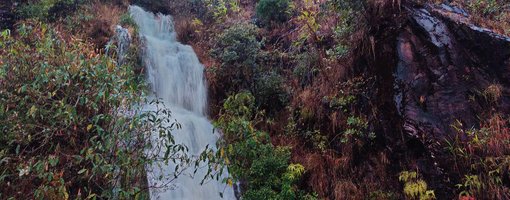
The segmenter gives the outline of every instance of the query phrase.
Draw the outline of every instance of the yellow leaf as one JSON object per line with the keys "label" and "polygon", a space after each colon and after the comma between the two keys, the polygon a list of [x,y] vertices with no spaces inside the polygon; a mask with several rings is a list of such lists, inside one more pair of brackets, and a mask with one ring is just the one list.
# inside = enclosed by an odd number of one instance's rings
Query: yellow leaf
{"label": "yellow leaf", "polygon": [[230,179],[227,179],[227,184],[230,186],[234,185],[233,184],[232,179],[228,178]]}
{"label": "yellow leaf", "polygon": [[88,132],[93,128],[93,125],[91,124],[89,124],[86,129],[87,129],[87,133]]}
{"label": "yellow leaf", "polygon": [[34,117],[35,113],[37,110],[37,109],[34,104],[30,109],[29,111],[29,115],[33,117]]}
{"label": "yellow leaf", "polygon": [[65,187],[64,188],[64,192],[63,190],[64,195],[64,199],[67,200],[69,199],[69,195]]}

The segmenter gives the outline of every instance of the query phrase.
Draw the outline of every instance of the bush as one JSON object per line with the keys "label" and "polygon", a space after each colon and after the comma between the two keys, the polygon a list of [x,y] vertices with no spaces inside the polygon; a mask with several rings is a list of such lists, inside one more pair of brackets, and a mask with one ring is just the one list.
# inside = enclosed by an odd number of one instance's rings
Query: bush
{"label": "bush", "polygon": [[218,143],[218,150],[215,157],[211,159],[211,167],[215,167],[219,165],[227,166],[232,177],[225,181],[232,184],[232,179],[241,183],[243,199],[298,199],[311,198],[311,196],[306,194],[297,188],[296,183],[305,171],[302,165],[289,163],[290,157],[290,149],[283,147],[275,147],[271,144],[269,134],[255,129],[255,122],[259,121],[259,114],[255,109],[255,99],[249,92],[243,92],[229,97],[224,103],[222,113],[219,119],[215,124],[223,133],[222,139]]}
{"label": "bush", "polygon": [[31,1],[25,4],[21,5],[17,11],[18,15],[22,18],[33,19],[37,19],[43,21],[49,20],[50,21],[54,21],[59,17],[63,16],[76,9],[77,5],[80,1],[78,0],[41,0],[39,1]]}
{"label": "bush", "polygon": [[135,74],[131,65],[116,66],[114,59],[96,52],[93,45],[75,40],[71,43],[63,39],[49,26],[37,22],[18,27],[19,37],[15,38],[4,32],[0,38],[0,168],[0,200],[12,197],[16,199],[66,199],[89,198],[110,199],[114,198],[131,199],[141,194],[147,180],[145,167],[160,157],[151,153],[150,135],[155,130],[169,138],[161,143],[169,149],[168,155],[172,156],[184,150],[171,151],[183,147],[172,143],[171,124],[164,124],[164,120],[169,118],[168,111],[141,112],[136,103],[145,100],[140,92],[145,89]]}
{"label": "bush", "polygon": [[258,4],[257,3],[256,11],[257,17],[260,18],[261,22],[266,25],[269,25],[274,22],[280,23],[284,22],[288,20],[290,16],[290,1],[288,0],[260,0]]}
{"label": "bush", "polygon": [[256,81],[255,88],[254,92],[256,101],[260,108],[264,109],[270,112],[279,110],[283,108],[288,103],[289,99],[289,95],[284,87],[284,78],[278,74],[274,72],[270,72],[260,76]]}
{"label": "bush", "polygon": [[225,20],[229,13],[236,13],[240,11],[239,2],[236,0],[204,0],[205,5],[207,9],[208,14],[218,22]]}
{"label": "bush", "polygon": [[257,65],[257,60],[261,46],[261,44],[257,39],[258,30],[257,27],[251,24],[236,24],[226,30],[218,36],[214,48],[211,52],[212,56],[220,61],[221,65],[216,72],[217,79],[224,85],[219,86],[225,91],[236,91],[243,89],[251,88],[253,84],[253,74]]}
{"label": "bush", "polygon": [[220,60],[224,64],[229,65],[233,65],[252,66],[256,65],[256,61],[258,54],[260,50],[261,44],[257,39],[258,32],[258,28],[252,24],[236,24],[227,29],[222,33],[221,33],[217,39],[216,45],[212,51],[212,55]]}
{"label": "bush", "polygon": [[318,61],[319,55],[315,52],[307,52],[296,55],[295,59],[296,61],[296,65],[293,70],[293,74],[298,80],[300,84],[300,86],[304,88],[304,87],[312,84],[312,81],[319,71],[319,59]]}

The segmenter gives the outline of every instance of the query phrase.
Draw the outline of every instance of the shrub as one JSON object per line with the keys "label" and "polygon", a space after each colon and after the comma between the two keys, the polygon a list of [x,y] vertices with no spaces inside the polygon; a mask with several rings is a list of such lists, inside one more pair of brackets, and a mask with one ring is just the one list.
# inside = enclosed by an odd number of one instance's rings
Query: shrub
{"label": "shrub", "polygon": [[122,15],[121,14],[119,21],[120,25],[123,26],[138,27],[136,23],[130,14],[126,13]]}
{"label": "shrub", "polygon": [[243,199],[300,199],[309,198],[310,196],[299,190],[295,184],[304,172],[303,166],[289,163],[290,157],[290,149],[283,147],[275,147],[271,144],[269,134],[255,129],[256,122],[259,121],[259,114],[255,109],[255,99],[249,92],[244,92],[228,97],[224,104],[219,120],[214,124],[223,132],[223,137],[218,143],[218,151],[214,157],[209,157],[210,161],[211,167],[215,167],[219,165],[227,166],[232,177],[225,180],[228,183],[232,183],[232,179],[241,183],[243,194]]}
{"label": "shrub", "polygon": [[204,0],[205,5],[207,8],[208,13],[218,22],[220,22],[226,18],[229,13],[234,12],[239,12],[240,8],[237,0]]}
{"label": "shrub", "polygon": [[289,100],[289,96],[288,92],[284,89],[284,78],[278,74],[274,72],[270,72],[260,76],[256,81],[255,88],[254,92],[256,101],[260,108],[264,109],[270,112],[276,111],[282,109],[287,104]]}
{"label": "shrub", "polygon": [[419,174],[417,172],[411,171],[404,171],[400,173],[399,177],[399,181],[400,181],[405,184],[404,185],[404,193],[408,199],[412,199],[429,200],[436,199],[435,194],[433,190],[428,190],[428,187],[426,182],[420,178]]}
{"label": "shrub", "polygon": [[274,22],[281,23],[287,21],[290,16],[290,1],[288,0],[260,0],[258,4],[257,3],[256,11],[257,17],[260,18],[261,22],[266,25],[269,25]]}
{"label": "shrub", "polygon": [[224,64],[231,65],[235,65],[252,66],[256,65],[256,61],[258,54],[260,50],[261,44],[257,39],[258,31],[257,27],[252,24],[237,24],[230,27],[220,34],[218,38],[215,46],[212,51],[212,55],[219,59]]}
{"label": "shrub", "polygon": [[5,32],[0,39],[0,170],[0,199],[6,199],[12,197],[18,199],[66,199],[89,198],[110,199],[114,198],[131,199],[141,194],[147,180],[145,167],[160,157],[151,153],[150,134],[156,131],[169,139],[161,141],[162,148],[167,147],[168,158],[185,151],[182,145],[174,145],[171,133],[172,125],[165,123],[169,116],[169,112],[165,110],[142,112],[135,103],[143,102],[144,98],[140,92],[144,90],[143,84],[134,73],[132,65],[116,66],[114,59],[96,52],[91,44],[75,40],[71,43],[62,38],[49,26],[37,22],[19,26],[19,37],[15,38]]}
{"label": "shrub", "polygon": [[311,84],[314,77],[318,74],[319,70],[318,66],[319,64],[319,55],[315,52],[307,52],[296,55],[296,58],[297,62],[295,67],[293,70],[293,74],[299,81],[301,87],[304,87]]}
{"label": "shrub", "polygon": [[52,21],[57,19],[59,17],[63,16],[76,9],[76,5],[81,1],[78,0],[42,0],[38,1],[30,1],[27,3],[22,5],[18,8],[17,12],[21,18],[36,19],[44,21],[48,20]]}
{"label": "shrub", "polygon": [[221,64],[216,72],[217,79],[222,81],[220,86],[225,91],[237,91],[240,89],[245,89],[253,87],[253,74],[257,65],[257,60],[261,46],[261,44],[257,39],[258,30],[257,27],[251,24],[236,24],[226,30],[218,36],[214,48],[211,52],[212,56],[220,61]]}
{"label": "shrub", "polygon": [[341,142],[344,143],[355,143],[355,142],[359,143],[363,143],[372,141],[376,136],[374,132],[369,132],[368,122],[364,119],[360,117],[354,116],[349,116],[346,122],[347,126],[347,128],[344,132],[341,138]]}

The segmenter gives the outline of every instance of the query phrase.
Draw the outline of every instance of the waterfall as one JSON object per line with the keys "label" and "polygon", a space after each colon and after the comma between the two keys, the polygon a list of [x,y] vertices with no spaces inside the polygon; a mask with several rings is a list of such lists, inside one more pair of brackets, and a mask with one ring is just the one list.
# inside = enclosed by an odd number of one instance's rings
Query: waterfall
{"label": "waterfall", "polygon": [[[183,128],[173,131],[176,143],[184,143],[189,149],[189,153],[197,155],[203,151],[207,145],[214,147],[219,135],[213,134],[213,127],[206,117],[207,97],[207,91],[204,76],[204,67],[199,61],[191,46],[180,44],[176,39],[172,17],[167,15],[150,13],[137,6],[130,6],[129,11],[139,28],[139,34],[144,44],[144,60],[146,71],[147,81],[150,85],[155,95],[163,101],[171,111],[172,115]],[[198,169],[195,178],[184,175],[179,176],[173,183],[172,188],[167,190],[150,189],[151,199],[170,199],[174,200],[185,199],[199,200],[204,199],[221,199],[219,192],[223,193],[223,199],[235,199],[233,189],[220,181],[213,180],[201,186],[200,183],[207,169]],[[154,169],[152,173],[148,181],[150,186],[159,186],[163,184],[157,179],[150,178],[172,174],[175,165],[159,163],[163,166],[162,170]],[[194,169],[190,169],[188,173],[193,173]]]}

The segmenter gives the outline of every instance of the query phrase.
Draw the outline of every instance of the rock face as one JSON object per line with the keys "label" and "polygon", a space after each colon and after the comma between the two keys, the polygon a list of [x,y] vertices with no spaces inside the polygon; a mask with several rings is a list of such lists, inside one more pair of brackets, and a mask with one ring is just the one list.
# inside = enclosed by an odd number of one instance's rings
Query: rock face
{"label": "rock face", "polygon": [[454,12],[461,9],[444,6],[436,7],[429,6],[425,8],[407,8],[411,16],[409,25],[403,28],[397,40],[397,49],[399,60],[395,73],[396,93],[395,100],[399,113],[405,120],[404,127],[406,132],[414,136],[425,138],[447,137],[452,131],[450,125],[458,120],[469,127],[478,125],[478,116],[483,113],[487,107],[480,97],[490,86],[500,88],[497,110],[507,114],[510,107],[509,91],[505,89],[510,85],[510,38],[496,34],[486,29],[480,28],[468,23],[464,12]]}
{"label": "rock face", "polygon": [[465,128],[478,127],[480,118],[492,111],[508,114],[510,110],[510,49],[510,38],[476,26],[470,23],[466,12],[461,9],[445,5],[437,6],[429,6],[422,7],[410,6],[405,8],[408,15],[407,21],[397,37],[396,46],[398,62],[394,72],[394,99],[397,110],[403,121],[402,128],[407,135],[416,138],[424,144],[430,154],[435,167],[431,173],[441,176],[441,157],[440,152],[445,149],[439,144],[455,134],[451,125],[460,121]]}
{"label": "rock face", "polygon": [[12,12],[12,2],[9,0],[3,0],[1,4],[0,2],[0,30],[13,28],[12,27],[12,26],[14,22],[14,15]]}

